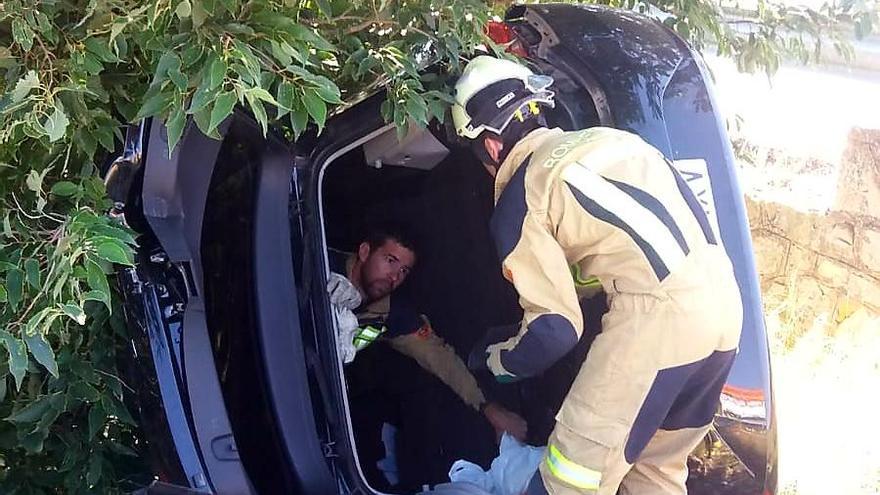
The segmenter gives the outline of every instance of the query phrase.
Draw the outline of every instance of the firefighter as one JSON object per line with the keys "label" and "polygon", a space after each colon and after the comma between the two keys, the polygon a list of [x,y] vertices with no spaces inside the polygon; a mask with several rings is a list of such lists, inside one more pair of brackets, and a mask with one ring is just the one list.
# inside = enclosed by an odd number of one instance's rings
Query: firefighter
{"label": "firefighter", "polygon": [[538,375],[574,347],[583,331],[578,294],[597,278],[607,295],[609,309],[602,319],[602,328],[556,416],[556,424],[548,442],[547,453],[529,487],[529,493],[668,494],[686,493],[686,457],[706,434],[736,353],[742,322],[742,303],[730,260],[690,189],[663,154],[632,133],[600,127],[571,132],[546,127],[544,111],[554,106],[553,80],[512,61],[482,56],[472,59],[455,85],[454,126],[495,179],[495,209],[489,225],[502,266],[502,274],[516,288],[524,314],[517,336],[473,350],[471,362],[489,369],[502,383]]}

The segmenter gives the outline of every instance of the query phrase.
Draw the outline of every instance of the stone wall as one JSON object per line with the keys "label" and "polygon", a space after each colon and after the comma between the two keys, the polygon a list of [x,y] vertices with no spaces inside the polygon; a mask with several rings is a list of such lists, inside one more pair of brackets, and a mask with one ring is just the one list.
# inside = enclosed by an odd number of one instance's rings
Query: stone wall
{"label": "stone wall", "polygon": [[815,324],[817,317],[828,318],[829,325],[842,321],[861,307],[875,315],[880,315],[880,130],[855,129],[850,133],[848,147],[841,161],[835,206],[826,214],[805,213],[781,204],[746,199],[766,311],[779,311],[781,321],[796,329],[804,329]]}

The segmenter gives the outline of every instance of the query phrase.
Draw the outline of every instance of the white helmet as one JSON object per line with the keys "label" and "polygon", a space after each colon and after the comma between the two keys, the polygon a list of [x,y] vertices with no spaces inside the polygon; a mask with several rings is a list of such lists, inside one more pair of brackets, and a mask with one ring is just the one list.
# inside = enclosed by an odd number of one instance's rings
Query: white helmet
{"label": "white helmet", "polygon": [[490,131],[500,135],[515,116],[523,120],[525,112],[539,113],[538,103],[554,107],[554,92],[547,89],[553,82],[552,76],[536,75],[528,68],[513,61],[482,55],[470,60],[455,86],[455,102],[452,107],[452,115],[457,134],[469,139],[475,139],[484,131]]}

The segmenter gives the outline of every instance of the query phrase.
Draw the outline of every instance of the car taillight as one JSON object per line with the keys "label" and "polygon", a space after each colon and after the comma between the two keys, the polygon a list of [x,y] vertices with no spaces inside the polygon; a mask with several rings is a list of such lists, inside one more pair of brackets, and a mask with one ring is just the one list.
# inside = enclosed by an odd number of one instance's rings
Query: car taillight
{"label": "car taillight", "polygon": [[505,46],[507,51],[519,56],[524,57],[528,57],[528,52],[517,37],[514,31],[505,22],[489,21],[486,25],[485,32],[488,37],[497,44]]}

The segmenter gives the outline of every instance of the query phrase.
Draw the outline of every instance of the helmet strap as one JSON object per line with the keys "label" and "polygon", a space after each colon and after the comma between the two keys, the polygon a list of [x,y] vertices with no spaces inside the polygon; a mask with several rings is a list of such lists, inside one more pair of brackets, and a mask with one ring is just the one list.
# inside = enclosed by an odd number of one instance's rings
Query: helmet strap
{"label": "helmet strap", "polygon": [[498,162],[496,166],[500,167],[517,143],[534,130],[547,125],[544,115],[533,115],[521,121],[514,119],[502,133],[500,136],[496,135],[502,142],[503,146],[499,155]]}

